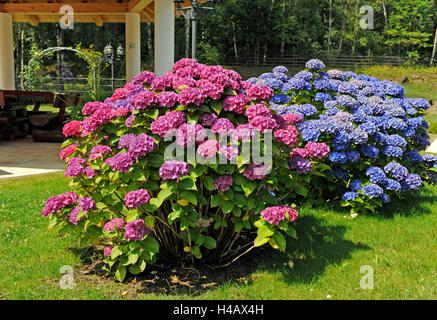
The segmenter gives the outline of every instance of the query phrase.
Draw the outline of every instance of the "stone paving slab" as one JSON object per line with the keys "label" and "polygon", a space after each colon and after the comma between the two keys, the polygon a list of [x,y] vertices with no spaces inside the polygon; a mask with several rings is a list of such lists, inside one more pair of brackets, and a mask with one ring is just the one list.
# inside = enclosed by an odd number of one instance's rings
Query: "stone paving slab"
{"label": "stone paving slab", "polygon": [[3,141],[0,145],[0,180],[9,178],[35,175],[56,172],[64,170],[64,163],[59,157],[60,147],[61,143],[55,143],[33,142],[30,136],[26,138],[12,141]]}

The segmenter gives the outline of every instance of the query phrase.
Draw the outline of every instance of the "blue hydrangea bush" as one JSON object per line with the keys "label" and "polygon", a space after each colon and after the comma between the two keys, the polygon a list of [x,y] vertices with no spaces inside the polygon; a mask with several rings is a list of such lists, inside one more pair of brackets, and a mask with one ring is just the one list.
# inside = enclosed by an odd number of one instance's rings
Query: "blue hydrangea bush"
{"label": "blue hydrangea bush", "polygon": [[[258,85],[266,85],[274,90],[275,94],[269,103],[280,116],[293,115],[301,118],[302,122],[297,124],[304,142],[325,142],[330,148],[329,158],[318,160],[320,171],[307,173],[313,196],[333,199],[338,198],[343,206],[351,207],[352,213],[372,211],[395,198],[401,198],[408,193],[417,190],[426,183],[436,183],[437,156],[420,153],[430,144],[427,132],[428,125],[424,117],[426,110],[431,106],[427,100],[407,98],[403,86],[390,81],[377,79],[364,74],[358,75],[350,71],[331,70],[327,71],[323,62],[317,59],[312,59],[306,63],[305,70],[291,76],[285,66],[277,66],[272,72],[263,74],[256,78],[249,78],[248,82]],[[305,153],[297,147],[293,153],[305,158]]]}

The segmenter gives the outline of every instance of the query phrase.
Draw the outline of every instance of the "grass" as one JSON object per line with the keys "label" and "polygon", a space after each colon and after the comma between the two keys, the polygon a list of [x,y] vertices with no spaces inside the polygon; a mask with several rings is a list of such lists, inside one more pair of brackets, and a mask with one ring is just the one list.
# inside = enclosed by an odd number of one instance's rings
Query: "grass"
{"label": "grass", "polygon": [[[288,250],[289,257],[277,254],[273,259],[266,259],[260,264],[248,283],[228,283],[199,295],[156,295],[139,293],[135,296],[140,299],[327,299],[328,294],[333,299],[437,299],[436,275],[437,245],[435,234],[437,227],[437,187],[426,187],[416,195],[402,201],[394,202],[377,215],[360,216],[351,220],[343,209],[325,206],[317,208],[305,207],[299,209],[300,216],[297,226],[299,239],[291,243]],[[53,231],[47,231],[47,220],[39,214],[47,197],[67,191],[67,180],[60,173],[30,178],[0,181],[0,255],[2,262],[0,266],[0,299],[122,299],[124,291],[130,288],[130,283],[100,282],[97,276],[78,277],[73,290],[60,290],[60,266],[69,265],[77,269],[81,264],[78,247],[74,239],[57,237]],[[360,267],[368,264],[374,268],[374,290],[364,290],[360,288]],[[295,263],[292,269],[288,267],[289,258]]]}

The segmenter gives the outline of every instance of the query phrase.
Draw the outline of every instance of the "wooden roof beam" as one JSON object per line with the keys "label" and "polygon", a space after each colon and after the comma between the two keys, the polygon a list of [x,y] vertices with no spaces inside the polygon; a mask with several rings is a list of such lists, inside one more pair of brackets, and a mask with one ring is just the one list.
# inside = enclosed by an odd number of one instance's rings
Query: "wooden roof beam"
{"label": "wooden roof beam", "polygon": [[[38,3],[0,3],[0,12],[35,15],[36,14],[59,14],[60,7],[65,4],[59,3],[46,3],[42,4]],[[75,14],[107,14],[124,13],[129,12],[128,5],[127,3],[73,3],[69,5],[71,5],[73,9]]]}
{"label": "wooden roof beam", "polygon": [[25,17],[29,22],[32,26],[38,26],[39,22],[40,22],[37,16],[35,15],[24,15]]}
{"label": "wooden roof beam", "polygon": [[103,26],[104,22],[103,16],[99,15],[96,15],[94,18],[94,19],[96,26],[101,27]]}
{"label": "wooden roof beam", "polygon": [[144,10],[147,6],[151,4],[154,0],[131,0],[129,3],[128,7],[130,12],[140,12]]}

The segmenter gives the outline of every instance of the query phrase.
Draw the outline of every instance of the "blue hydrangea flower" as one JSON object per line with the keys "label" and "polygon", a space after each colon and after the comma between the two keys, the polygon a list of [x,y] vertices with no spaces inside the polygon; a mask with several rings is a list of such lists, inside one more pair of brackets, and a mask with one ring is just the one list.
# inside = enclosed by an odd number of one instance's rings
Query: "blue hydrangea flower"
{"label": "blue hydrangea flower", "polygon": [[416,150],[411,150],[413,151],[409,151],[406,155],[407,159],[408,159],[413,162],[420,162],[424,161],[424,160],[421,154]]}
{"label": "blue hydrangea flower", "polygon": [[386,173],[385,175],[384,170],[378,167],[372,167],[366,170],[366,175],[369,176],[371,182],[374,183],[385,184],[387,180]]}
{"label": "blue hydrangea flower", "polygon": [[353,140],[355,144],[362,144],[367,143],[368,139],[368,135],[367,134],[364,130],[360,128],[356,128],[350,135],[351,139]]}
{"label": "blue hydrangea flower", "polygon": [[282,66],[277,66],[273,69],[273,73],[283,73],[285,74],[289,72],[287,68],[288,67]]}
{"label": "blue hydrangea flower", "polygon": [[388,190],[396,191],[400,191],[401,187],[401,185],[398,181],[391,179],[387,179],[387,180],[385,184],[385,188]]}
{"label": "blue hydrangea flower", "polygon": [[306,142],[317,142],[318,139],[321,133],[322,132],[318,129],[305,129],[301,131],[302,135],[302,139]]}
{"label": "blue hydrangea flower", "polygon": [[401,119],[393,117],[388,119],[388,127],[397,130],[406,130],[408,127],[407,123]]}
{"label": "blue hydrangea flower", "polygon": [[363,145],[361,148],[362,153],[367,157],[371,158],[375,158],[378,157],[379,153],[379,149],[373,146],[369,145]]}
{"label": "blue hydrangea flower", "polygon": [[330,101],[331,99],[331,95],[328,93],[322,92],[318,92],[317,94],[316,92],[315,99],[317,101]]}
{"label": "blue hydrangea flower", "polygon": [[355,150],[351,150],[346,152],[348,161],[353,162],[357,162],[360,158],[360,154],[359,152]]}
{"label": "blue hydrangea flower", "polygon": [[298,78],[299,78],[307,81],[313,78],[313,76],[312,72],[306,71],[301,71],[298,73],[293,77]]}
{"label": "blue hydrangea flower", "polygon": [[262,79],[275,78],[275,77],[274,73],[270,72],[268,73],[264,73],[259,76],[258,79]]}
{"label": "blue hydrangea flower", "polygon": [[369,135],[371,135],[377,132],[378,130],[378,128],[375,123],[371,122],[366,122],[359,125],[358,124],[358,128],[359,128],[363,130]]}
{"label": "blue hydrangea flower", "polygon": [[430,104],[426,99],[420,98],[409,98],[408,101],[411,104],[415,107],[418,108],[426,110],[430,108]]}
{"label": "blue hydrangea flower", "polygon": [[333,162],[334,163],[338,163],[343,164],[347,162],[347,156],[345,152],[342,152],[334,151],[329,154],[329,160]]}
{"label": "blue hydrangea flower", "polygon": [[343,194],[342,199],[345,201],[352,201],[359,197],[359,195],[355,192],[347,192]]}
{"label": "blue hydrangea flower", "polygon": [[422,180],[419,175],[415,174],[409,174],[403,182],[407,185],[410,190],[416,190],[420,188],[422,184]]}
{"label": "blue hydrangea flower", "polygon": [[381,197],[384,193],[383,189],[379,186],[376,184],[370,184],[363,186],[362,189],[361,189],[364,195],[370,197],[370,198]]}
{"label": "blue hydrangea flower", "polygon": [[394,134],[390,135],[386,135],[384,141],[385,144],[396,147],[404,147],[407,145],[407,141],[404,138],[397,134]]}
{"label": "blue hydrangea flower", "polygon": [[281,95],[274,95],[271,101],[271,102],[276,103],[283,104],[292,102],[291,101],[291,97],[287,95],[283,94]]}
{"label": "blue hydrangea flower", "polygon": [[406,168],[400,164],[392,161],[393,162],[388,163],[384,168],[384,171],[389,175],[393,177],[398,181],[402,181],[403,180],[407,177],[409,173],[407,168]]}
{"label": "blue hydrangea flower", "polygon": [[283,85],[283,82],[277,79],[273,78],[268,78],[266,79],[265,80],[265,85],[273,89],[281,89]]}
{"label": "blue hydrangea flower", "polygon": [[350,175],[348,171],[338,166],[333,166],[330,172],[332,176],[333,176],[340,180],[348,180],[350,177]]}
{"label": "blue hydrangea flower", "polygon": [[356,100],[350,96],[348,95],[340,95],[342,96],[338,97],[338,103],[339,103],[341,107],[346,108],[357,106],[358,106],[358,104]]}
{"label": "blue hydrangea flower", "polygon": [[308,61],[307,61],[305,65],[305,67],[311,70],[322,70],[326,68],[325,64],[320,60],[318,59],[312,59]]}
{"label": "blue hydrangea flower", "polygon": [[382,153],[388,156],[396,157],[397,158],[401,158],[403,154],[403,150],[399,147],[396,147],[387,145],[382,148]]}
{"label": "blue hydrangea flower", "polygon": [[361,180],[355,180],[351,182],[350,185],[351,190],[355,192],[359,191],[361,188]]}
{"label": "blue hydrangea flower", "polygon": [[306,116],[310,116],[316,114],[317,114],[317,110],[313,105],[309,104],[304,104],[302,105],[297,105],[297,109],[298,111]]}

